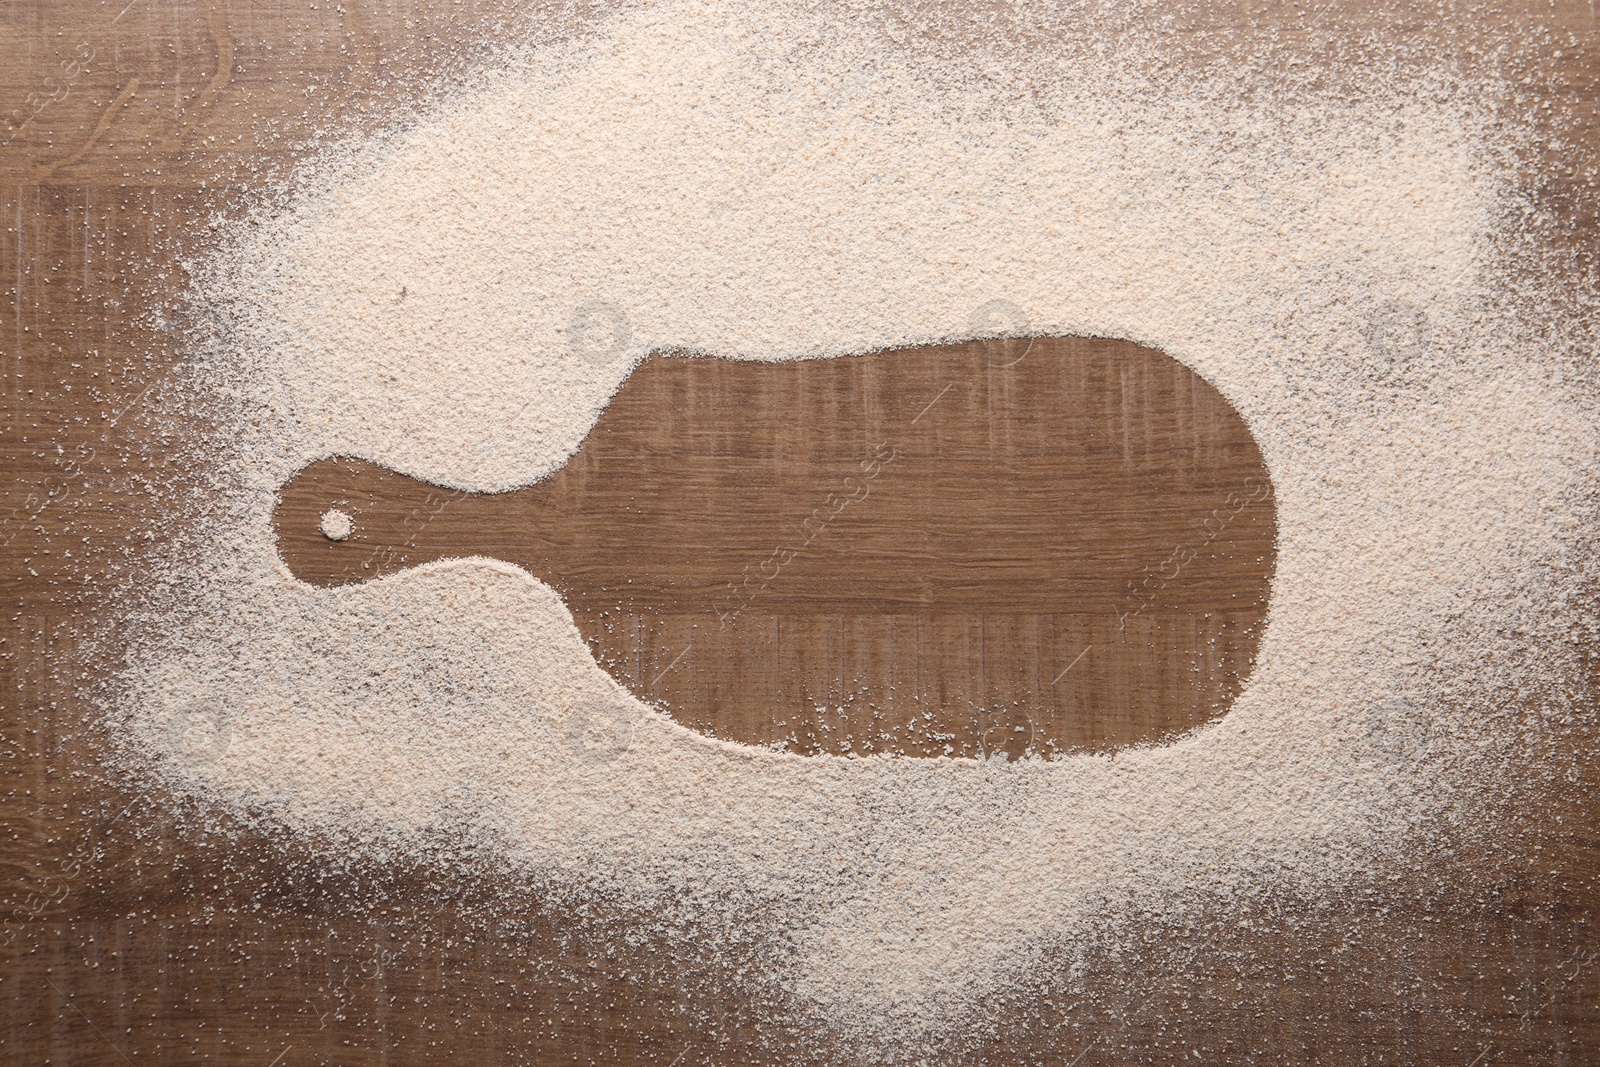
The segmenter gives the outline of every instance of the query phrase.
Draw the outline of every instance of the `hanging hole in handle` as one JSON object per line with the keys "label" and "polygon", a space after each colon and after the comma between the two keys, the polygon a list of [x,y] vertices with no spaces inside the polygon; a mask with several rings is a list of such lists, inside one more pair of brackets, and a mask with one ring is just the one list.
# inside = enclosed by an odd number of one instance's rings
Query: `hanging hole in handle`
{"label": "hanging hole in handle", "polygon": [[335,541],[343,541],[349,538],[353,530],[353,520],[349,513],[337,508],[331,508],[322,515],[320,520],[319,529],[328,540]]}

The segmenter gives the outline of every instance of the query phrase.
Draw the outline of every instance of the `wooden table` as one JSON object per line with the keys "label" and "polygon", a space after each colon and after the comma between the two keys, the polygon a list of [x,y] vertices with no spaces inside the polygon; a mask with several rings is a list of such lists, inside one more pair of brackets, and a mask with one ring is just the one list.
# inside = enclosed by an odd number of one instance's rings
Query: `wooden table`
{"label": "wooden table", "polygon": [[[714,946],[690,960],[651,945],[618,951],[621,916],[602,916],[581,935],[568,935],[559,908],[505,901],[493,887],[414,870],[332,867],[311,842],[262,836],[162,797],[133,793],[105,763],[89,706],[98,675],[62,675],[98,602],[132,579],[130,546],[160,538],[152,487],[173,484],[170,441],[148,413],[179,357],[168,322],[184,319],[182,254],[206,247],[212,214],[227,214],[310,152],[315,130],[356,131],[403,110],[422,79],[469,71],[535,14],[489,0],[280,4],[17,0],[0,8],[0,264],[0,373],[5,384],[0,451],[0,574],[7,596],[0,624],[0,869],[5,907],[0,937],[0,1061],[11,1063],[231,1063],[261,1065],[464,1062],[717,1064],[841,1059],[823,1036],[795,1031],[736,976],[745,950]],[[993,1035],[945,1059],[987,1063],[1271,1063],[1584,1064],[1600,1056],[1600,976],[1592,723],[1559,738],[1574,756],[1570,781],[1505,798],[1519,844],[1441,868],[1422,861],[1360,899],[1265,897],[1179,930],[1150,915],[1140,949],[1094,963],[1089,984],[1010,1000]],[[1452,48],[1507,32],[1529,50],[1516,61],[1552,148],[1528,164],[1526,180],[1572,229],[1549,246],[1545,270],[1587,278],[1594,269],[1595,86],[1600,38],[1592,4],[1515,2],[1482,9],[1238,3],[1175,17],[1174,38],[1201,52],[1252,48],[1271,37],[1290,44],[1319,28],[1412,39],[1419,48]]]}

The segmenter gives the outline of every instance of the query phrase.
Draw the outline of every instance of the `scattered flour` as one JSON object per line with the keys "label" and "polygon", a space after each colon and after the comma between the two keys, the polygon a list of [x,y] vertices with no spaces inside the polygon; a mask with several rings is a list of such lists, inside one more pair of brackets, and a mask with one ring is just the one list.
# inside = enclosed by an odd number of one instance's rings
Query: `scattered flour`
{"label": "scattered flour", "polygon": [[[1484,753],[1514,751],[1516,728],[1489,711],[1512,680],[1472,643],[1504,640],[1510,612],[1532,641],[1573,528],[1597,443],[1588,412],[1541,355],[1545,342],[1506,305],[1500,239],[1520,218],[1489,87],[1422,70],[1353,95],[1331,85],[1273,95],[1264,73],[1168,71],[1128,40],[1114,61],[1085,48],[1015,61],[987,53],[959,71],[891,41],[868,14],[821,17],[737,4],[670,2],[630,9],[573,42],[507,56],[502,73],[433,105],[403,130],[332,153],[276,211],[252,222],[209,264],[200,292],[221,327],[206,389],[238,416],[214,445],[223,521],[195,532],[194,550],[167,563],[184,596],[184,631],[146,622],[116,719],[130,760],[180,790],[375,857],[419,857],[466,834],[541,886],[671,908],[701,937],[738,912],[773,940],[772,973],[797,1006],[863,1041],[903,1048],[966,1024],[982,999],[1043,960],[1116,936],[1127,916],[1249,896],[1265,883],[1315,891],[1362,882],[1436,841],[1465,813]],[[324,591],[295,582],[275,556],[269,521],[276,488],[311,459],[351,453],[444,485],[489,491],[531,483],[567,460],[638,359],[664,348],[752,359],[814,358],[964,336],[977,310],[1000,299],[1024,310],[1033,333],[1120,336],[1162,349],[1214,382],[1252,426],[1276,484],[1281,543],[1269,623],[1250,684],[1224,719],[1162,747],[1022,762],[798,756],[706,739],[640,704],[595,665],[557,594],[517,568],[483,559],[435,564],[363,586]],[[1436,670],[1440,643],[1457,647],[1447,700]],[[1566,667],[1558,649],[1537,667],[1554,678]],[[326,536],[349,533],[330,511]]]}
{"label": "scattered flour", "polygon": [[349,538],[353,530],[353,522],[351,517],[348,513],[338,509],[330,509],[321,516],[320,523],[320,529],[326,538],[335,541],[343,541]]}

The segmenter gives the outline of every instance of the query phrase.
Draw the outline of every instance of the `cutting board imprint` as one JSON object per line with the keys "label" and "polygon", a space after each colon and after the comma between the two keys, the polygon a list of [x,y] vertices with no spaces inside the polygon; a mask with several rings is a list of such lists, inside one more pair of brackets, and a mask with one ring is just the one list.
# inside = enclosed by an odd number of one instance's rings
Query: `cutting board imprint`
{"label": "cutting board imprint", "polygon": [[917,347],[848,357],[775,363],[654,355],[635,368],[570,462],[537,484],[495,495],[450,491],[350,457],[312,463],[284,487],[274,522],[283,559],[300,579],[329,587],[367,580],[432,560],[480,554],[516,563],[559,591],[599,664],[639,697],[706,734],[802,752],[985,756],[1103,750],[1165,739],[1224,714],[1248,676],[1267,611],[1276,529],[1272,487],[1257,446],[1238,412],[1205,380],[1161,352],[1114,339],[1044,338]]}

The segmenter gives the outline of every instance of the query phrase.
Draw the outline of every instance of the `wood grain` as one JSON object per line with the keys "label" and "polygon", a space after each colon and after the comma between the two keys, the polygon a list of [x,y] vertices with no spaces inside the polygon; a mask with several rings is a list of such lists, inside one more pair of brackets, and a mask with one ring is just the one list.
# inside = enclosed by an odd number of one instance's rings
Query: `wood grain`
{"label": "wood grain", "polygon": [[[503,35],[530,32],[539,10],[481,1],[271,4],[18,2],[0,6],[0,412],[0,573],[7,599],[0,635],[0,1062],[35,1064],[213,1063],[281,1067],[435,1062],[658,1065],[845,1062],[826,1034],[792,1029],[767,995],[741,977],[757,950],[725,943],[688,954],[638,939],[629,915],[602,907],[587,916],[517,887],[453,883],[447,871],[346,865],[314,843],[223,821],[132,785],[103,757],[94,685],[119,663],[115,646],[88,646],[94,615],[141,582],[140,552],[163,550],[162,497],[205,490],[206,472],[183,467],[157,411],[180,361],[170,324],[183,318],[184,260],[212,244],[211,216],[241,214],[251,196],[314,150],[316,132],[353,133],[413,107],[419,82],[473,71]],[[1480,848],[1465,840],[1449,862],[1425,855],[1358,894],[1198,902],[1193,923],[1131,916],[1138,948],[1089,962],[1086,982],[1009,992],[993,1029],[970,1048],[928,1050],[932,1062],[1095,1066],[1114,1063],[1587,1064],[1600,1051],[1595,742],[1591,721],[1557,737],[1571,770],[1557,780],[1506,788]],[[1359,69],[1361,40],[1402,41],[1417,52],[1505,63],[1527,99],[1506,118],[1538,132],[1521,180],[1565,227],[1530,250],[1528,269],[1589,284],[1595,256],[1596,83],[1600,38],[1589,3],[1518,2],[1482,6],[1237,3],[1160,11],[1176,57],[1198,64],[1264,53],[1287,69]],[[998,33],[993,11],[890,5],[916,34],[961,48]],[[1350,44],[1339,56],[1300,44],[1329,34]],[[1505,39],[1517,47],[1489,58],[1471,49]]]}
{"label": "wood grain", "polygon": [[[296,576],[320,585],[350,584],[449,556],[483,555],[519,563],[561,593],[598,662],[641,698],[712,735],[799,751],[984,756],[1109,749],[1169,738],[1223,714],[1247,678],[1267,609],[1276,535],[1270,479],[1246,424],[1215,389],[1169,356],[1125,342],[1037,337],[1009,346],[994,340],[781,364],[673,356],[649,358],[631,374],[570,462],[533,487],[497,494],[453,493],[353,459],[313,464],[284,486],[274,518],[280,553]],[[322,535],[320,518],[331,509],[352,516],[353,534],[337,541]]]}

